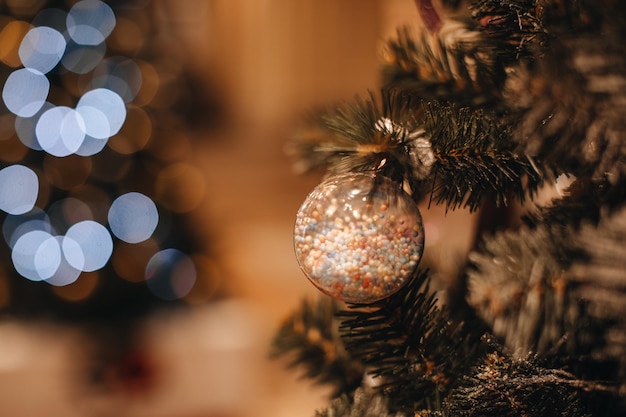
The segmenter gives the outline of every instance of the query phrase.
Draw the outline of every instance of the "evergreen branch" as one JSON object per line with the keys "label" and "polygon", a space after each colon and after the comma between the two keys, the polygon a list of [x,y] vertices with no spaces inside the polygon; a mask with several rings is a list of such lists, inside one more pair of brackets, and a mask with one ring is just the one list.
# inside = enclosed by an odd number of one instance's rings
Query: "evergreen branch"
{"label": "evergreen branch", "polygon": [[433,191],[430,199],[438,203],[445,203],[448,208],[455,209],[461,206],[467,207],[472,211],[478,208],[486,196],[492,197],[499,206],[507,205],[508,199],[514,197],[521,201],[536,191],[539,186],[550,173],[546,168],[540,169],[537,164],[527,157],[523,158],[514,153],[506,131],[496,123],[497,115],[483,110],[473,110],[435,103],[430,103],[424,113],[424,130],[431,134],[431,141],[436,161],[433,167],[433,173],[425,186]]}
{"label": "evergreen branch", "polygon": [[471,267],[468,271],[468,302],[491,328],[494,335],[502,339],[507,349],[517,354],[534,351],[556,366],[568,368],[580,378],[607,381],[626,386],[626,282],[626,251],[623,246],[626,239],[626,210],[608,216],[603,215],[598,226],[595,222],[584,222],[571,227],[563,224],[537,226],[533,229],[523,228],[516,231],[501,232],[484,240],[480,248],[470,254]]}
{"label": "evergreen branch", "polygon": [[290,316],[282,325],[272,341],[270,355],[274,359],[285,356],[293,357],[288,364],[289,368],[299,367],[304,368],[305,372],[304,376],[315,381],[320,384],[327,384],[334,387],[334,395],[351,392],[360,385],[364,372],[360,363],[349,356],[343,347],[342,341],[337,330],[337,324],[334,318],[338,308],[337,304],[327,297],[323,297],[315,305],[307,301],[303,301],[301,308]]}
{"label": "evergreen branch", "polygon": [[579,178],[584,177],[597,182],[606,181],[618,196],[623,196],[623,186],[626,181],[626,148],[622,145],[626,139],[626,122],[623,116],[626,112],[626,59],[622,41],[605,34],[588,34],[563,36],[550,42],[550,52],[532,66],[520,67],[510,75],[504,91],[504,98],[514,115],[512,139],[518,144],[518,153],[528,154],[558,168],[559,172],[574,173]]}
{"label": "evergreen branch", "polygon": [[594,339],[594,327],[581,321],[583,307],[579,300],[568,292],[568,283],[564,275],[569,260],[574,254],[567,241],[567,235],[558,233],[545,227],[539,227],[533,230],[522,228],[516,231],[501,232],[484,239],[479,250],[472,252],[469,257],[472,266],[468,271],[468,301],[491,328],[493,333],[504,341],[505,346],[512,351],[523,353],[533,351],[544,354],[558,348],[566,334],[566,354],[573,355],[588,353],[588,343]]}
{"label": "evergreen branch", "polygon": [[446,415],[464,417],[537,417],[546,416],[581,417],[586,415],[584,408],[579,399],[579,393],[583,390],[604,390],[604,388],[577,380],[572,376],[560,370],[545,369],[526,359],[509,359],[495,352],[488,354],[484,362],[471,377],[464,378],[461,386],[453,390],[444,403]]}
{"label": "evergreen branch", "polygon": [[390,400],[390,408],[408,412],[424,408],[434,410],[439,409],[441,396],[453,386],[456,378],[472,363],[472,358],[476,353],[476,345],[462,329],[451,324],[446,313],[436,307],[435,295],[428,292],[428,273],[417,272],[414,280],[403,289],[389,298],[373,305],[351,305],[351,309],[340,313],[346,349],[368,367],[372,376],[379,379],[378,387]]}
{"label": "evergreen branch", "polygon": [[551,203],[541,207],[536,207],[536,210],[523,216],[524,222],[531,228],[535,228],[541,225],[559,225],[565,227],[577,227],[584,221],[589,221],[597,225],[603,207],[606,207],[607,197],[603,190],[607,188],[604,183],[598,183],[584,179],[575,179],[564,191],[562,197],[553,199]]}
{"label": "evergreen branch", "polygon": [[586,313],[595,321],[600,323],[603,334],[602,342],[594,345],[592,354],[597,360],[612,364],[610,373],[626,389],[626,246],[626,208],[613,213],[603,213],[598,224],[588,222],[582,225],[579,230],[571,235],[571,246],[585,255],[576,258],[567,273],[567,279],[576,284],[576,294],[587,303]]}
{"label": "evergreen branch", "polygon": [[368,100],[357,98],[355,103],[341,107],[316,119],[316,126],[306,131],[306,136],[300,135],[298,160],[307,167],[322,166],[335,173],[366,171],[376,171],[397,181],[409,184],[416,200],[430,194],[431,201],[446,204],[447,208],[467,207],[471,210],[477,209],[486,196],[493,197],[498,205],[506,205],[510,197],[523,200],[534,192],[549,173],[529,158],[515,154],[507,132],[499,123],[497,113],[484,110],[473,110],[439,102],[426,103],[411,96],[383,88],[379,102],[372,94]]}
{"label": "evergreen branch", "polygon": [[437,100],[441,101],[452,100],[461,105],[475,105],[490,102],[499,96],[499,92],[505,78],[504,70],[495,59],[495,51],[493,46],[485,41],[480,32],[461,22],[454,22],[438,32],[436,38],[426,32],[414,34],[406,27],[398,30],[397,38],[389,40],[386,46],[382,71],[383,83],[386,87],[400,89],[424,100]]}
{"label": "evergreen branch", "polygon": [[404,172],[419,168],[410,165],[422,163],[409,155],[410,146],[419,136],[417,129],[416,113],[419,114],[421,102],[405,94],[383,88],[378,98],[372,92],[367,99],[356,97],[354,103],[344,103],[332,111],[320,112],[311,118],[307,127],[295,137],[291,144],[290,150],[298,165],[306,169],[323,168],[334,173],[342,173],[364,171],[373,171],[382,169],[387,176],[400,180]]}
{"label": "evergreen branch", "polygon": [[542,16],[543,7],[539,6],[540,0],[519,0],[515,1],[505,0],[477,0],[471,6],[472,16],[479,24],[486,37],[493,43],[498,46],[497,51],[498,57],[509,65],[513,64],[521,58],[532,58],[536,51],[536,46],[544,43],[547,35],[543,25]]}

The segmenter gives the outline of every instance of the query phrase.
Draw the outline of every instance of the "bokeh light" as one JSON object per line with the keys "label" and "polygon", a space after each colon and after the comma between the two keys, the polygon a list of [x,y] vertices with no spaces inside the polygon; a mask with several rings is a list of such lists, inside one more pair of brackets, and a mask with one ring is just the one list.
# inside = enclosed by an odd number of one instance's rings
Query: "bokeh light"
{"label": "bokeh light", "polygon": [[16,163],[22,161],[28,152],[28,149],[19,139],[13,128],[15,116],[9,113],[0,116],[0,160],[1,160],[7,163]]}
{"label": "bokeh light", "polygon": [[2,226],[2,232],[5,241],[10,248],[13,248],[17,240],[23,235],[29,232],[38,230],[43,231],[49,234],[53,234],[53,229],[48,214],[38,207],[34,207],[30,212],[20,215],[12,215],[6,216]]}
{"label": "bokeh light", "polygon": [[38,11],[36,15],[32,20],[32,25],[36,27],[45,26],[56,30],[61,33],[65,33],[67,29],[66,24],[67,12],[61,9],[57,8],[45,8]]}
{"label": "bokeh light", "polygon": [[56,106],[51,108],[42,114],[37,123],[35,131],[39,144],[43,150],[52,155],[59,157],[64,157],[70,155],[79,149],[85,137],[85,122],[81,114],[70,107],[62,106]]}
{"label": "bokeh light", "polygon": [[67,45],[65,53],[61,61],[61,63],[65,69],[77,74],[86,74],[95,69],[105,55],[106,51],[106,44],[102,43],[97,45],[80,45],[70,40]]}
{"label": "bokeh light", "polygon": [[157,253],[151,258],[146,267],[146,282],[148,287],[153,294],[158,297],[165,300],[175,300],[186,296],[190,291],[196,281],[197,273],[195,265],[189,256],[176,249],[166,249]]}
{"label": "bokeh light", "polygon": [[[196,241],[179,239],[180,227],[177,217],[197,207],[204,194],[204,179],[200,170],[185,162],[193,156],[191,142],[181,125],[181,109],[189,108],[186,103],[174,109],[189,84],[181,81],[185,71],[174,50],[160,51],[161,40],[153,36],[156,23],[149,2],[133,2],[132,6],[97,0],[76,0],[60,2],[6,0],[0,28],[0,64],[3,68],[2,99],[6,108],[0,115],[0,206],[2,233],[11,262],[0,268],[0,277],[12,268],[16,280],[16,294],[27,294],[33,286],[50,286],[42,293],[36,288],[36,309],[54,309],[63,304],[45,298],[51,296],[73,303],[93,297],[97,304],[121,288],[142,293],[137,303],[181,300],[184,304],[200,302],[213,296],[218,283],[206,278],[214,273],[211,261],[196,252]],[[183,249],[161,249],[182,243]]]}
{"label": "bokeh light", "polygon": [[205,179],[199,169],[190,164],[181,162],[169,166],[158,174],[156,181],[155,192],[160,201],[170,210],[174,212],[181,213],[189,212],[197,208],[200,204],[205,194]]}
{"label": "bokeh light", "polygon": [[50,88],[50,83],[46,76],[40,72],[24,68],[11,72],[4,85],[2,92],[2,98],[7,108],[16,115],[22,117],[30,117],[34,115],[41,109],[45,102]]}
{"label": "bokeh light", "polygon": [[119,51],[132,55],[138,52],[145,43],[145,34],[144,30],[137,21],[122,17],[117,19],[115,28],[108,39],[112,45],[112,47]]}
{"label": "bokeh light", "polygon": [[109,142],[109,146],[118,153],[129,155],[144,149],[152,136],[152,120],[145,110],[137,106],[129,105],[127,109],[127,114],[126,121],[118,134],[111,138]]}
{"label": "bokeh light", "polygon": [[[61,263],[62,258],[61,247],[57,238],[51,235],[40,243],[35,253],[33,261],[34,266],[38,273],[38,274],[42,279],[47,280],[53,277],[57,272]],[[14,250],[15,251],[19,244],[19,239]]]}
{"label": "bokeh light", "polygon": [[83,133],[97,139],[106,139],[116,134],[121,129],[126,117],[126,109],[125,104],[121,97],[116,93],[106,88],[98,88],[85,93],[79,100],[77,106],[77,111],[82,117],[85,128]]}
{"label": "bokeh light", "polygon": [[93,88],[104,88],[112,91],[116,93],[127,103],[132,102],[140,90],[142,83],[142,74],[138,64],[129,58],[116,56],[104,60],[95,68],[91,84]]}
{"label": "bokeh light", "polygon": [[6,25],[0,32],[0,60],[8,66],[14,68],[19,67],[22,63],[18,53],[19,47],[24,36],[32,27],[29,23],[19,20],[13,20]]}
{"label": "bokeh light", "polygon": [[92,211],[88,204],[81,200],[73,197],[69,197],[60,199],[51,204],[46,211],[48,218],[54,230],[59,234],[65,234],[68,229],[73,225],[82,221],[89,220],[94,220],[93,212]]}
{"label": "bokeh light", "polygon": [[73,155],[62,158],[57,158],[50,155],[45,155],[43,159],[43,169],[46,180],[52,185],[62,190],[70,190],[84,183],[88,180],[92,167],[92,159]]}
{"label": "bokeh light", "polygon": [[77,43],[83,45],[96,45],[103,42],[115,27],[116,19],[113,11],[108,5],[101,1],[97,0],[84,0],[78,2],[68,11],[66,24],[68,32],[71,38]]}
{"label": "bokeh light", "polygon": [[145,282],[145,268],[149,261],[159,250],[159,246],[157,242],[153,237],[137,244],[130,244],[122,241],[115,245],[111,261],[113,267],[116,273],[124,280],[134,283]]}
{"label": "bokeh light", "polygon": [[69,192],[69,197],[79,200],[87,205],[90,211],[91,219],[101,224],[106,224],[107,220],[108,212],[112,199],[110,195],[103,189],[91,183],[87,183],[73,189]]}
{"label": "bokeh light", "polygon": [[86,134],[85,137],[80,147],[75,151],[76,155],[83,156],[91,156],[95,155],[99,153],[104,149],[108,142],[108,139],[100,139],[94,138]]}
{"label": "bokeh light", "polygon": [[221,284],[219,267],[217,262],[209,256],[198,254],[192,254],[190,257],[194,264],[197,271],[197,275],[196,280],[191,290],[184,298],[185,302],[192,304],[199,304],[205,302],[213,297]]}
{"label": "bokeh light", "polygon": [[119,196],[112,204],[108,216],[109,225],[114,235],[120,239],[128,243],[138,243],[150,238],[157,226],[159,219],[159,215],[155,204],[148,196],[135,192],[131,192]]}
{"label": "bokeh light", "polygon": [[33,230],[20,236],[13,247],[11,254],[12,260],[16,270],[19,274],[28,279],[34,281],[40,281],[51,277],[59,266],[60,262],[60,249],[56,240],[51,234],[42,230]]}
{"label": "bokeh light", "polygon": [[66,239],[63,240],[63,247],[68,262],[72,266],[83,271],[89,272],[101,269],[108,261],[112,253],[113,243],[111,236],[106,228],[95,221],[87,220],[75,224],[69,228],[65,235]]}
{"label": "bokeh light", "polygon": [[33,28],[25,35],[19,47],[18,54],[25,68],[31,69],[40,73],[45,74],[52,70],[60,61],[65,51],[66,45],[65,39],[60,32],[52,28],[45,26]]}
{"label": "bokeh light", "polygon": [[46,0],[5,0],[4,2],[11,12],[17,15],[27,15],[35,13],[38,10],[45,4]]}
{"label": "bokeh light", "polygon": [[45,102],[39,110],[38,112],[31,117],[23,117],[17,116],[14,123],[17,136],[22,143],[31,149],[38,151],[42,151],[43,149],[39,144],[36,133],[37,124],[41,115],[50,109],[54,107],[51,103]]}
{"label": "bokeh light", "polygon": [[23,214],[33,209],[38,196],[39,182],[37,175],[29,168],[22,165],[17,164],[3,168],[0,172],[0,190],[3,190],[0,194],[0,210],[10,214]]}
{"label": "bokeh light", "polygon": [[[64,236],[56,236],[55,238],[62,250],[62,255],[56,272],[50,277],[45,280],[50,284],[57,286],[63,286],[68,285],[74,282],[78,279],[84,268],[85,259],[83,251],[79,244],[71,238]],[[68,260],[72,258],[72,263]]]}
{"label": "bokeh light", "polygon": [[53,292],[59,297],[64,300],[72,302],[77,302],[85,300],[94,294],[99,282],[99,271],[86,273],[84,271],[77,280],[67,285],[61,286],[53,286]]}
{"label": "bokeh light", "polygon": [[160,77],[158,72],[152,64],[141,60],[136,60],[137,63],[141,71],[142,77],[142,85],[133,103],[139,106],[144,106],[150,104],[158,92],[160,84]]}

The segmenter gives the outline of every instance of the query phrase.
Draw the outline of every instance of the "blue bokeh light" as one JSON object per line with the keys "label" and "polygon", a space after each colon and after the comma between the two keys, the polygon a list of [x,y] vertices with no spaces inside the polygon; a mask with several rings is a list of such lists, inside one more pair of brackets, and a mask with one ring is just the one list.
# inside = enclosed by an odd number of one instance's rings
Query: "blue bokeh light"
{"label": "blue bokeh light", "polygon": [[56,237],[51,235],[40,243],[34,255],[33,262],[34,269],[36,270],[38,275],[41,279],[46,280],[54,276],[60,266],[62,257],[60,244]]}
{"label": "blue bokeh light", "polygon": [[51,108],[41,115],[36,126],[36,135],[40,146],[49,154],[59,157],[65,157],[75,152],[80,148],[85,136],[85,123],[81,115],[73,109],[65,106],[56,106]]}
{"label": "blue bokeh light", "polygon": [[86,74],[96,68],[106,54],[106,44],[102,43],[97,45],[80,45],[70,40],[67,45],[65,53],[61,61],[61,63],[65,69],[77,74]]}
{"label": "blue bokeh light", "polygon": [[[57,261],[60,261],[60,249],[54,246],[55,239],[50,233],[40,230],[34,230],[21,235],[12,248],[11,257],[15,268],[18,273],[29,280],[36,281],[40,281],[48,278],[52,276],[58,267]],[[45,259],[47,255],[50,259]]]}
{"label": "blue bokeh light", "polygon": [[94,88],[105,88],[115,92],[127,103],[132,102],[135,98],[139,91],[143,82],[141,70],[136,62],[126,57],[115,56],[108,58],[100,63],[94,72],[93,79],[91,83]]}
{"label": "blue bokeh light", "polygon": [[45,74],[52,70],[60,61],[65,51],[66,45],[65,37],[58,31],[50,27],[42,26],[33,28],[24,36],[19,48],[18,53],[24,67]]}
{"label": "blue bokeh light", "polygon": [[29,148],[37,151],[41,151],[43,150],[38,141],[36,133],[36,129],[37,123],[42,114],[54,107],[54,105],[46,101],[36,114],[30,117],[24,117],[16,116],[14,125],[16,133],[20,141]]}
{"label": "blue bokeh light", "polygon": [[9,111],[18,116],[23,117],[30,117],[36,114],[44,104],[49,92],[50,87],[50,83],[46,76],[38,71],[23,68],[13,71],[8,77],[2,91],[2,98]]}
{"label": "blue bokeh light", "polygon": [[128,243],[139,243],[151,237],[158,224],[159,216],[155,203],[148,197],[140,193],[135,192],[131,192],[120,196],[112,203],[108,213],[108,220],[111,230],[116,237]]}
{"label": "blue bokeh light", "polygon": [[110,34],[114,28],[116,23],[116,19],[113,11],[110,6],[99,0],[84,0],[76,3],[68,12],[66,23],[68,32],[70,36],[77,44],[86,45],[96,45],[103,42]]}
{"label": "blue bokeh light", "polygon": [[[67,260],[72,267],[87,272],[91,272],[102,268],[108,261],[112,254],[113,246],[113,242],[110,234],[106,228],[97,222],[91,220],[87,220],[75,224],[68,229],[65,235],[62,246]],[[76,253],[76,248],[74,242],[81,248],[80,254]]]}
{"label": "blue bokeh light", "polygon": [[180,251],[176,249],[165,249],[157,253],[151,258],[146,267],[146,283],[150,291],[156,296],[164,300],[171,301],[182,298],[187,295],[194,286],[197,276],[197,272],[196,267],[191,258]]}
{"label": "blue bokeh light", "polygon": [[0,209],[7,213],[17,215],[26,213],[32,210],[37,199],[39,190],[39,183],[38,178],[32,169],[22,165],[17,164],[3,168],[0,172]]}
{"label": "blue bokeh light", "polygon": [[30,212],[20,215],[7,215],[2,226],[2,231],[4,239],[8,246],[12,249],[20,236],[31,231],[38,230],[44,231],[50,234],[55,234],[49,217],[47,213],[38,207],[34,207]]}
{"label": "blue bokeh light", "polygon": [[77,112],[82,116],[85,126],[85,134],[98,139],[105,139],[118,133],[124,123],[127,112],[125,104],[122,98],[116,93],[108,89],[102,88],[97,88],[86,93],[81,97],[77,105]]}
{"label": "blue bokeh light", "polygon": [[[82,272],[82,267],[84,267],[84,256],[80,247],[74,240],[65,236],[56,236],[55,238],[62,250],[61,252],[62,256],[60,260],[59,265],[56,271],[53,275],[46,279],[46,282],[55,286],[63,286],[68,285],[76,281]],[[76,263],[82,265],[80,268],[75,267],[69,263],[68,258],[72,258]],[[82,258],[83,262],[79,263]]]}

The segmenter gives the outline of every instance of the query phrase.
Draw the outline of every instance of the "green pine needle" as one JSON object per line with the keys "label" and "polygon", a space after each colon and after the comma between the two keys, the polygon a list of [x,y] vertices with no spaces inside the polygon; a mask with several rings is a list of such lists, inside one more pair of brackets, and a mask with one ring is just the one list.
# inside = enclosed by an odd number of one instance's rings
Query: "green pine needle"
{"label": "green pine needle", "polygon": [[346,348],[353,356],[361,360],[375,379],[378,387],[389,399],[391,409],[411,412],[421,409],[438,410],[443,396],[455,381],[472,362],[472,358],[476,353],[476,344],[463,332],[462,327],[451,324],[446,313],[436,306],[437,301],[434,294],[429,292],[427,273],[418,271],[413,281],[400,291],[387,299],[372,305],[351,305],[350,309],[340,313]]}

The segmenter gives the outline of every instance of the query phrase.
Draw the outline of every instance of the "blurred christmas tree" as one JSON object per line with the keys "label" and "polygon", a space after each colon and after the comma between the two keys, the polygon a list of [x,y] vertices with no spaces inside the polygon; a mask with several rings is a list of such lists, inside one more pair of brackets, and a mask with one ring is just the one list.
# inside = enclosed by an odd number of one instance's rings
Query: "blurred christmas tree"
{"label": "blurred christmas tree", "polygon": [[[626,11],[620,1],[527,0],[415,1],[422,21],[401,30],[386,44],[380,92],[316,115],[291,145],[301,170],[324,169],[328,177],[307,198],[297,215],[294,239],[296,254],[305,276],[324,293],[333,297],[305,303],[280,327],[273,344],[273,356],[291,356],[293,366],[305,367],[307,377],[334,387],[334,400],[319,416],[622,416],[626,411],[626,217],[624,193],[626,182]],[[441,204],[448,210],[464,209],[482,213],[476,242],[453,285],[438,293],[430,289],[437,272],[426,266],[428,248],[420,265],[425,235],[419,214],[406,201],[424,205]],[[539,190],[568,186],[548,204],[521,214],[519,221],[493,214],[523,201],[534,200]]]}
{"label": "blurred christmas tree", "polygon": [[29,321],[48,320],[82,326],[104,342],[94,344],[114,361],[122,361],[134,342],[133,335],[137,322],[156,309],[177,308],[221,297],[210,248],[188,215],[198,208],[206,192],[201,171],[188,162],[191,139],[184,133],[210,120],[215,107],[199,94],[184,64],[183,51],[168,20],[167,5],[157,1],[54,0],[25,2],[15,1],[0,2],[0,72],[2,89],[0,145],[0,218],[4,246],[0,249],[0,312],[5,318]]}

